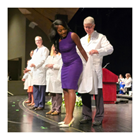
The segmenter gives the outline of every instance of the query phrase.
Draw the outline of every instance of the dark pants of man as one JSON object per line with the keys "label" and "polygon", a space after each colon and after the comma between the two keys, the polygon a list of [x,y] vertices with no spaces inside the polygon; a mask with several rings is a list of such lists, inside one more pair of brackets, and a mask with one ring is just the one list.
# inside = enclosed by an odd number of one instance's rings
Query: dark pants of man
{"label": "dark pants of man", "polygon": [[[95,100],[96,110],[96,114],[94,120],[97,121],[102,121],[104,116],[104,107],[103,96],[102,89],[98,89],[98,95],[95,95]],[[91,95],[88,93],[84,94],[81,94],[83,106],[82,114],[85,119],[92,119],[92,115],[91,100]]]}
{"label": "dark pants of man", "polygon": [[129,93],[130,90],[131,92],[132,88],[131,87],[126,89],[128,90],[124,93],[130,94]]}
{"label": "dark pants of man", "polygon": [[35,107],[45,107],[45,95],[46,85],[33,85],[33,94],[35,105]]}

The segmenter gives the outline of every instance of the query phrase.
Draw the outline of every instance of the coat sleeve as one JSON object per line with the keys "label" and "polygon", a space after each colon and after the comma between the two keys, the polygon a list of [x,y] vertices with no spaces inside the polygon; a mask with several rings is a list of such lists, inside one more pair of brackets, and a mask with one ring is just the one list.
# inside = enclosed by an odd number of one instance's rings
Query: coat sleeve
{"label": "coat sleeve", "polygon": [[59,58],[58,63],[53,65],[53,69],[55,70],[59,70],[61,65],[62,65],[62,60],[63,59]]}
{"label": "coat sleeve", "polygon": [[31,71],[32,71],[33,67],[30,67],[30,66],[32,62],[31,60],[33,59],[30,60],[29,59],[28,64],[27,69]]}
{"label": "coat sleeve", "polygon": [[25,79],[25,81],[28,77],[28,73],[26,73],[24,74],[22,79]]}
{"label": "coat sleeve", "polygon": [[49,68],[45,66],[48,64],[49,64],[50,60],[50,56],[48,56],[46,60],[45,61],[45,62],[42,66],[42,68],[48,69]]}
{"label": "coat sleeve", "polygon": [[40,61],[35,64],[35,69],[37,69],[42,66],[45,62],[45,61],[49,54],[49,50],[46,48],[45,47],[42,57],[41,56]]}
{"label": "coat sleeve", "polygon": [[130,84],[131,86],[132,79],[130,77],[129,79],[124,81],[125,85],[125,87],[131,87]]}
{"label": "coat sleeve", "polygon": [[114,49],[113,48],[113,47],[107,39],[106,36],[103,35],[102,39],[101,40],[101,48],[100,48],[96,50],[100,53],[99,54],[101,57],[104,56],[111,54],[112,54]]}

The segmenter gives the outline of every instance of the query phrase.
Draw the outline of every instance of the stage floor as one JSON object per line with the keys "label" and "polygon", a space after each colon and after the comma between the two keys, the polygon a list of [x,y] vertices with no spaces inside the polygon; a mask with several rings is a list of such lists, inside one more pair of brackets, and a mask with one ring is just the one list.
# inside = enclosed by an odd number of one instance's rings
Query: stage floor
{"label": "stage floor", "polygon": [[[59,128],[58,123],[57,125],[58,122],[63,120],[65,116],[65,107],[62,106],[61,112],[62,113],[57,116],[53,116],[49,115],[46,117],[45,113],[49,111],[51,109],[51,105],[46,105],[44,110],[38,111],[29,110],[28,106],[25,103],[26,98],[27,100],[27,96],[8,96],[8,132],[132,132],[132,102],[130,99],[128,103],[114,104],[105,104],[104,107],[104,111],[105,111],[104,115],[104,119],[102,125],[103,126],[98,126],[94,127],[93,128],[92,123],[84,124],[80,124],[79,121],[82,117],[82,107],[75,107],[74,112],[74,116],[75,120],[72,127],[68,128]],[[92,106],[93,113],[93,117],[91,118],[94,118],[96,109],[95,106]],[[50,96],[46,96],[46,103],[50,98]]]}

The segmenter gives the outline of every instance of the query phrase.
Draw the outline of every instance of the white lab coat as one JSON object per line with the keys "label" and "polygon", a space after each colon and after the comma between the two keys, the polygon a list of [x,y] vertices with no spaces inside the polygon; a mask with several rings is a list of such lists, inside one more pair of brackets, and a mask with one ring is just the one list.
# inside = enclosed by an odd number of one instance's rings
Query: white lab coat
{"label": "white lab coat", "polygon": [[46,47],[42,45],[41,48],[37,49],[39,50],[35,49],[31,60],[34,65],[35,63],[35,67],[33,71],[33,85],[46,85],[46,77],[45,79],[46,75],[46,71],[45,68],[42,67],[42,66],[45,62],[45,61],[47,58],[49,54],[49,51],[47,47],[46,49]]}
{"label": "white lab coat", "polygon": [[92,66],[93,68],[92,62],[93,58],[91,57],[94,57],[90,55],[88,59],[87,63],[85,63],[84,67],[83,65],[83,70],[80,76],[78,83],[78,90],[77,92],[81,94],[84,93],[97,94],[97,90],[98,89],[94,88],[94,84],[93,77],[94,73],[92,72],[95,72],[91,69],[93,69]]}
{"label": "white lab coat", "polygon": [[29,86],[33,86],[33,69],[35,68],[31,67],[30,68],[31,63],[31,59],[30,61],[29,59],[27,69],[32,70],[24,74],[22,79],[25,79],[24,86],[25,91],[27,89],[28,89]]}
{"label": "white lab coat", "polygon": [[[90,54],[89,56],[89,51],[93,50],[91,49],[95,49],[100,53],[98,54],[93,54],[91,58],[93,59],[91,60],[90,60],[92,64],[93,80],[93,88],[95,88],[93,93],[98,94],[97,91],[98,88],[102,88],[102,64],[103,56],[105,56],[111,54],[113,51],[113,47],[107,39],[105,35],[101,34],[96,31],[95,31],[91,34],[91,38],[89,44],[87,40],[88,40],[88,35],[85,36],[81,38],[81,42],[82,46],[86,52],[89,58]],[[84,68],[86,65],[86,63],[84,59],[81,54],[79,56],[81,57],[83,64]],[[79,55],[79,51],[78,49],[78,53]],[[86,75],[85,73],[85,77],[86,79]]]}
{"label": "white lab coat", "polygon": [[22,79],[25,79],[24,86],[24,90],[27,90],[29,86],[28,85],[28,73],[26,73],[24,74]]}
{"label": "white lab coat", "polygon": [[[48,57],[42,67],[45,68],[46,68],[46,86],[47,84],[46,88],[46,92],[55,93],[61,93],[63,92],[61,82],[59,78],[58,79],[59,74],[57,73],[59,73],[59,69],[61,69],[62,65],[62,60],[61,55],[56,54],[58,55],[54,56],[48,56]],[[53,68],[44,67],[48,64],[54,64],[53,67]]]}

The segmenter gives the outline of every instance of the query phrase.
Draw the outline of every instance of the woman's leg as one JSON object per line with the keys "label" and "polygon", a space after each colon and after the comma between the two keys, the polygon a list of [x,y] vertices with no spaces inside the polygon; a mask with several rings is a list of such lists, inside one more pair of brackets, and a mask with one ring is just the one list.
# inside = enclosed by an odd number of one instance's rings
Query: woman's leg
{"label": "woman's leg", "polygon": [[30,92],[31,96],[31,105],[33,101],[33,94],[34,93]]}
{"label": "woman's leg", "polygon": [[33,106],[35,103],[34,104],[33,92],[31,92],[31,103],[27,105],[31,106],[29,105]]}
{"label": "woman's leg", "polygon": [[73,117],[73,113],[75,105],[76,97],[75,92],[76,91],[72,89],[68,89],[68,114],[67,118],[65,122],[65,124],[69,124],[71,121]]}
{"label": "woman's leg", "polygon": [[27,103],[31,103],[31,94],[32,93],[28,92],[28,100],[24,102]]}

